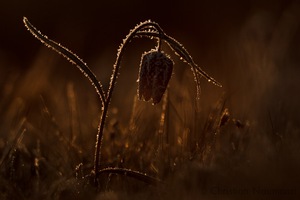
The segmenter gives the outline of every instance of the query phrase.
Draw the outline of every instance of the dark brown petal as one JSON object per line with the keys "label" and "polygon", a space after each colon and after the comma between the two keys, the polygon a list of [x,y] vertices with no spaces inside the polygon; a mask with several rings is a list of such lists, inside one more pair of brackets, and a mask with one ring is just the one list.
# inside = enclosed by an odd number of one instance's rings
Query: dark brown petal
{"label": "dark brown petal", "polygon": [[173,61],[162,52],[154,50],[144,53],[141,60],[139,76],[139,86],[138,91],[139,99],[143,99],[146,101],[153,99],[153,104],[159,103],[167,87],[172,74],[173,66]]}

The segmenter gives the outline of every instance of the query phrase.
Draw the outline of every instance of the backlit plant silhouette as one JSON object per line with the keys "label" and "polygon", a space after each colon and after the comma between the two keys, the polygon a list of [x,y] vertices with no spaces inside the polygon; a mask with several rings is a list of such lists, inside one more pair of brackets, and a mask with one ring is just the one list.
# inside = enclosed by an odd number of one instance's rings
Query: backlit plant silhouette
{"label": "backlit plant silhouette", "polygon": [[221,84],[216,81],[200,68],[194,61],[186,49],[177,41],[165,33],[158,24],[149,20],[141,23],[131,30],[123,41],[118,50],[116,60],[114,64],[109,86],[108,91],[104,91],[101,83],[83,60],[62,45],[50,39],[44,35],[31,24],[25,16],[23,21],[28,30],[39,40],[48,47],[54,50],[65,57],[72,63],[76,65],[80,70],[90,81],[95,88],[102,105],[102,110],[98,130],[96,137],[93,169],[91,173],[94,176],[95,184],[97,179],[98,174],[105,172],[111,172],[121,174],[125,174],[149,182],[156,181],[151,177],[149,177],[144,174],[134,171],[126,169],[114,168],[110,168],[100,169],[102,141],[107,114],[114,89],[119,73],[122,58],[126,48],[132,39],[139,37],[145,37],[158,40],[156,48],[143,54],[141,59],[138,82],[138,94],[139,98],[148,101],[152,98],[153,105],[159,103],[167,87],[172,74],[174,61],[162,51],[162,42],[164,42],[184,61],[190,66],[196,83],[197,91],[197,97],[198,99],[200,88],[200,78],[203,77],[217,86],[221,87]]}

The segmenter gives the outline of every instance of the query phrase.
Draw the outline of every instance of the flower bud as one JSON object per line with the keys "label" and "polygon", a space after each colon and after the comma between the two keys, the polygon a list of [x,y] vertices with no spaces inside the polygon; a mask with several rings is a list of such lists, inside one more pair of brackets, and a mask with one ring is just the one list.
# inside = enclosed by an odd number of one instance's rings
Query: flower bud
{"label": "flower bud", "polygon": [[155,50],[148,51],[150,52],[145,52],[142,56],[140,66],[138,83],[138,95],[140,100],[142,99],[148,102],[152,98],[154,104],[159,103],[167,87],[172,74],[173,66],[173,61],[167,56],[163,52]]}

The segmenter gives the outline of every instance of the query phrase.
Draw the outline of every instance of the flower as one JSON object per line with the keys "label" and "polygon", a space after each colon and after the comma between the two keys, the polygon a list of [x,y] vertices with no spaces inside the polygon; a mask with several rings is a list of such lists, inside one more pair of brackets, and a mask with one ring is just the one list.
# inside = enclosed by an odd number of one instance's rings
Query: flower
{"label": "flower", "polygon": [[173,62],[168,56],[163,53],[165,52],[154,50],[150,50],[152,51],[146,52],[142,55],[139,72],[138,87],[138,95],[140,100],[148,101],[152,98],[154,104],[159,103],[167,87],[172,74],[173,66]]}

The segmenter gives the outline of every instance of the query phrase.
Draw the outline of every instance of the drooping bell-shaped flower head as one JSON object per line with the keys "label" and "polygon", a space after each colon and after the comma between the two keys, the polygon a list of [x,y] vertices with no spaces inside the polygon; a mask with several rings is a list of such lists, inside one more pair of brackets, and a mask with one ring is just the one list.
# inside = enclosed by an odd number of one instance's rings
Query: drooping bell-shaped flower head
{"label": "drooping bell-shaped flower head", "polygon": [[167,87],[172,74],[173,66],[173,62],[164,52],[155,50],[150,50],[152,51],[146,52],[142,55],[139,72],[138,87],[138,95],[140,100],[148,101],[152,98],[153,104],[159,103]]}

